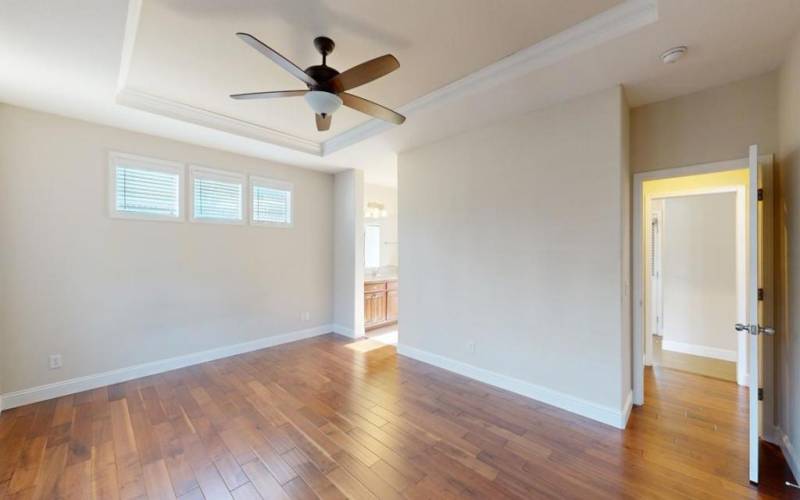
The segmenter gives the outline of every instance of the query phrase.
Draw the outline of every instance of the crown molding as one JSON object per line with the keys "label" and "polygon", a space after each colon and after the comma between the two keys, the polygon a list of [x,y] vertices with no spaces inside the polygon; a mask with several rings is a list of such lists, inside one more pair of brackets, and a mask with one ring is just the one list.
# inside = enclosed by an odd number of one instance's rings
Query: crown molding
{"label": "crown molding", "polygon": [[141,91],[128,88],[124,88],[117,93],[116,102],[122,105],[215,129],[285,147],[317,156],[322,156],[322,147],[320,143],[274,129],[235,118]]}
{"label": "crown molding", "polygon": [[[620,4],[458,80],[415,99],[397,110],[407,116],[423,109],[435,108],[453,100],[479,92],[555,63],[575,54],[634,31],[658,20],[657,0],[627,0]],[[142,0],[130,0],[124,39],[116,100],[118,104],[273,144],[316,156],[323,157],[367,139],[395,126],[378,119],[371,119],[323,142],[318,142],[274,129],[127,87],[127,79],[133,53],[142,5]]]}
{"label": "crown molding", "polygon": [[122,46],[121,58],[116,91],[120,92],[126,85],[135,46],[136,36],[138,29],[142,5],[142,0],[129,0]]}
{"label": "crown molding", "polygon": [[[553,64],[575,54],[629,33],[655,22],[658,18],[657,0],[628,0],[623,3],[588,19],[479,70],[459,80],[455,81],[416,99],[397,110],[408,116],[420,110],[436,107],[451,101],[495,86],[531,72]],[[322,155],[328,155],[394,127],[382,120],[372,119],[337,135],[322,143]]]}

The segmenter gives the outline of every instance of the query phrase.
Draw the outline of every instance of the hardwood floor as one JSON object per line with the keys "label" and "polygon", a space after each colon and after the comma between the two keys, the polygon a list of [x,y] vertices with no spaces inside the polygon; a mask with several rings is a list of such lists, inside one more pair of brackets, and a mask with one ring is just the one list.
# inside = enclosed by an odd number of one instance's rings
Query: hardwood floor
{"label": "hardwood floor", "polygon": [[654,364],[664,367],[734,382],[737,380],[737,363],[729,361],[711,358],[666,350],[662,347],[663,340],[661,336],[653,335],[653,351],[652,358]]}
{"label": "hardwood floor", "polygon": [[355,349],[342,337],[328,335],[5,411],[0,416],[0,497],[7,498],[346,498],[742,498],[799,495],[782,485],[788,473],[775,447],[765,446],[764,480],[757,490],[747,482],[746,392],[729,382],[663,369],[647,372],[647,405],[632,412],[628,430],[621,431],[395,354],[395,347],[382,345],[371,350]]}

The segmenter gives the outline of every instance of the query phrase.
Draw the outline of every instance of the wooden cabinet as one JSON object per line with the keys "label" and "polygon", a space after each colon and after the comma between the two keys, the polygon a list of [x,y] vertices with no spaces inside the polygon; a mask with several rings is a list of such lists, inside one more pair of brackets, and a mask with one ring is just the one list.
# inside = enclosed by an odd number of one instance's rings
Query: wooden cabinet
{"label": "wooden cabinet", "polygon": [[398,290],[387,290],[386,299],[386,321],[397,321],[398,317]]}
{"label": "wooden cabinet", "polygon": [[365,327],[369,327],[381,324],[386,321],[385,315],[386,305],[386,291],[380,292],[371,292],[365,293],[365,300],[364,304],[365,316]]}
{"label": "wooden cabinet", "polygon": [[390,324],[396,322],[398,317],[398,288],[396,280],[372,280],[364,283],[364,301],[365,329],[371,329]]}

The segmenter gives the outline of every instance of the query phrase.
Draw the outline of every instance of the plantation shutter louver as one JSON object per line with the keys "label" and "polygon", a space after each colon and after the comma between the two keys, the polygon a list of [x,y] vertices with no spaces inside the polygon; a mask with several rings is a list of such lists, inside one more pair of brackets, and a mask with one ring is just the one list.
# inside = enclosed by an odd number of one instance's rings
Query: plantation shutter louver
{"label": "plantation shutter louver", "polygon": [[110,186],[111,192],[110,203],[111,215],[117,217],[178,220],[182,218],[181,200],[182,178],[182,166],[170,162],[120,153],[110,153]]}
{"label": "plantation shutter louver", "polygon": [[252,223],[282,226],[288,226],[292,224],[292,188],[291,184],[263,179],[254,179],[252,181]]}
{"label": "plantation shutter louver", "polygon": [[243,181],[235,175],[218,174],[202,170],[193,170],[192,174],[193,190],[193,218],[237,222],[242,220]]}

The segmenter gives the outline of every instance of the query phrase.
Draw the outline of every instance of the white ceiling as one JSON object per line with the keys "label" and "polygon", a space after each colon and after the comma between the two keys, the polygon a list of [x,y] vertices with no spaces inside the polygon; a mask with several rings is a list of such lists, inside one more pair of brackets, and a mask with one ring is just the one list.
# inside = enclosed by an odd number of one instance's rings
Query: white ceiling
{"label": "white ceiling", "polygon": [[317,132],[313,115],[302,98],[256,101],[234,101],[228,97],[231,93],[305,88],[306,86],[234,36],[239,31],[249,32],[303,68],[321,63],[321,58],[311,43],[316,36],[330,36],[337,44],[327,63],[341,71],[377,56],[391,52],[401,61],[401,68],[394,73],[355,90],[355,94],[391,107],[400,106],[616,5],[623,0],[503,0],[503,8],[484,0],[406,0],[398,3],[357,0],[311,0],[287,2],[283,0],[166,0],[142,3],[126,87],[199,108],[233,117],[319,143],[370,118],[347,107],[336,113],[330,132]]}
{"label": "white ceiling", "polygon": [[[121,64],[129,9],[128,0],[1,0],[0,13],[0,101],[311,168],[327,170],[363,168],[370,183],[393,183],[396,153],[508,116],[623,83],[631,106],[642,105],[769,71],[781,64],[787,42],[800,25],[800,2],[793,0],[659,0],[657,16],[646,0],[628,0],[620,6],[613,0],[508,0],[500,10],[495,2],[452,0],[432,2],[378,2],[359,0],[273,2],[260,0],[144,0],[128,64]],[[328,62],[341,70],[382,53],[395,53],[402,67],[387,77],[358,89],[355,93],[397,108],[409,116],[401,127],[385,127],[352,111],[337,112],[331,133],[317,135],[310,112],[300,98],[285,102],[231,102],[225,96],[231,92],[303,88],[232,35],[239,30],[251,32],[304,67],[317,62],[311,40],[317,33],[333,36],[338,46]],[[324,156],[262,137],[265,128],[332,152]],[[117,103],[119,69],[124,69],[122,87],[140,92],[151,100],[134,102],[139,109]],[[678,43],[690,46],[689,55],[676,65],[661,65],[657,55]]]}

